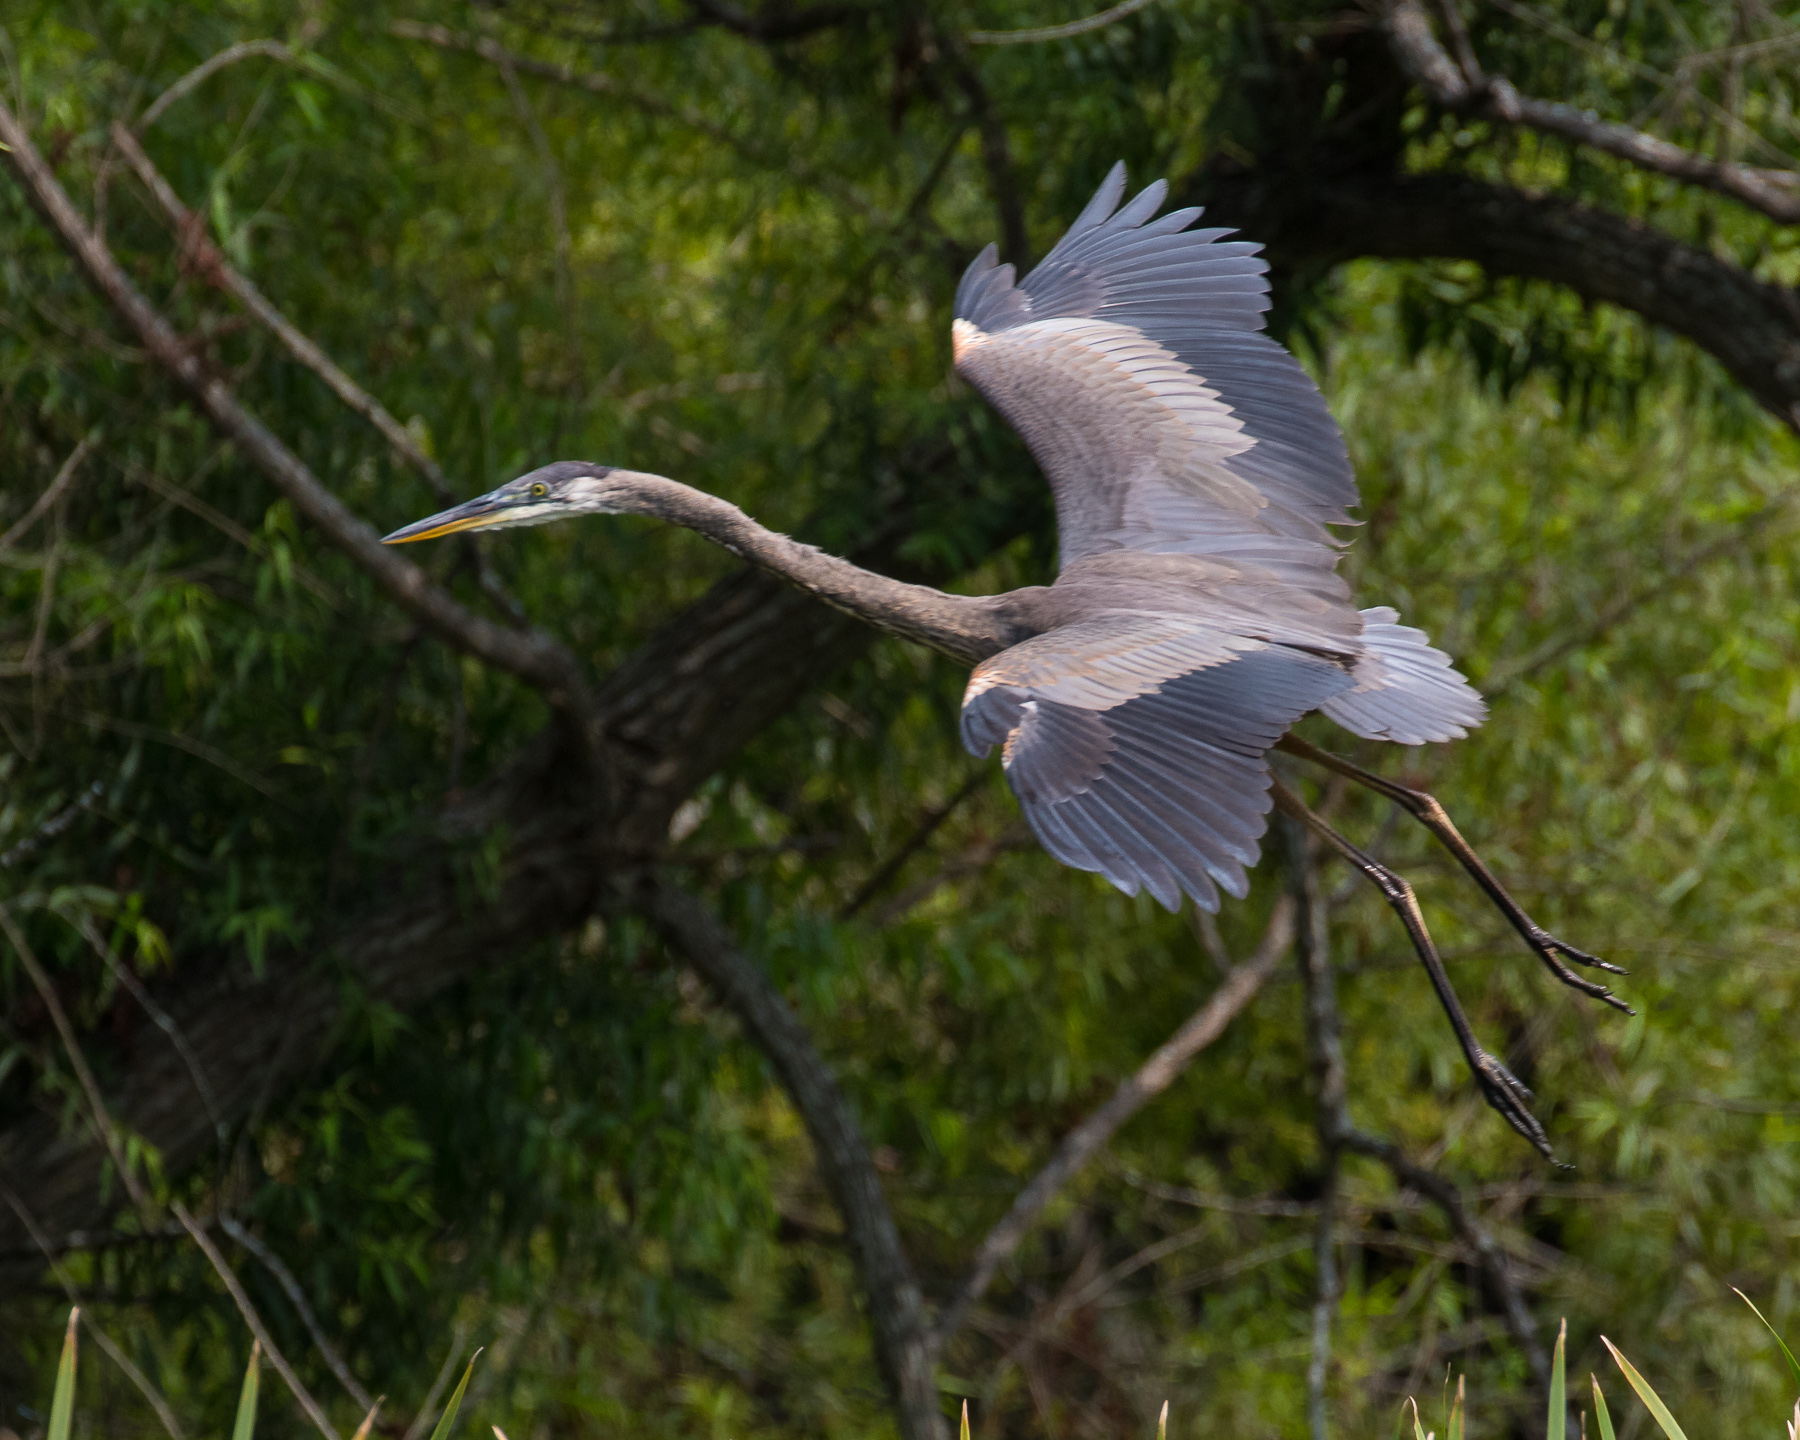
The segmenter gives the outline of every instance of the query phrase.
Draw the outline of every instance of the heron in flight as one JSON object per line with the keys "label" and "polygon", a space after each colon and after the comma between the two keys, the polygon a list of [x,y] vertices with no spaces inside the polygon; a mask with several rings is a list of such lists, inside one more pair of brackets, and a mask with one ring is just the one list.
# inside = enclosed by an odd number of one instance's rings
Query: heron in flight
{"label": "heron in flight", "polygon": [[554,463],[385,537],[396,544],[471,530],[536,525],[584,514],[638,514],[685,526],[870,624],[974,666],[961,709],[962,740],[979,757],[1000,746],[1004,772],[1039,842],[1058,860],[1176,909],[1184,893],[1206,910],[1245,894],[1272,803],[1307,825],[1375,884],[1403,922],[1487,1102],[1548,1157],[1550,1150],[1524,1085],[1477,1043],[1407,882],[1335,831],[1272,774],[1266,754],[1277,747],[1381,793],[1421,821],[1454,855],[1556,978],[1624,1010],[1610,991],[1564,962],[1624,973],[1544,931],[1514,902],[1433,799],[1286,734],[1298,719],[1316,710],[1358,736],[1410,745],[1459,738],[1485,718],[1485,703],[1442,653],[1387,606],[1358,610],[1336,568],[1342,550],[1328,527],[1346,524],[1358,494],[1343,438],[1317,389],[1288,351],[1262,333],[1270,292],[1259,246],[1195,224],[1198,208],[1157,215],[1168,189],[1160,180],[1123,205],[1126,172],[1118,165],[1045,259],[1021,282],[991,244],[969,267],[957,290],[952,336],[956,371],[1021,434],[1053,488],[1061,547],[1055,582],[988,597],[955,596],[881,576],[764,528],[728,502],[661,476],[581,461]]}

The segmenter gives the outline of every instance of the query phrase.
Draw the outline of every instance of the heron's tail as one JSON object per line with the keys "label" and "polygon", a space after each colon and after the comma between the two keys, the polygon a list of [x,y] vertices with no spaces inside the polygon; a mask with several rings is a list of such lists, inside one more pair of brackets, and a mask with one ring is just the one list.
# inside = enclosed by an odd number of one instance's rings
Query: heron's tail
{"label": "heron's tail", "polygon": [[1354,671],[1357,687],[1321,704],[1321,712],[1361,737],[1411,744],[1460,738],[1486,718],[1486,704],[1444,653],[1432,647],[1423,631],[1397,624],[1398,612],[1386,606],[1364,610],[1364,652]]}

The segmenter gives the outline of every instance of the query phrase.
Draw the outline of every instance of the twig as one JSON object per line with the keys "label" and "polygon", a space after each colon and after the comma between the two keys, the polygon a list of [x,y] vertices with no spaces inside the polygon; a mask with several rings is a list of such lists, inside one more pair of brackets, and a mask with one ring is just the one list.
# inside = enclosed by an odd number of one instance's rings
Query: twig
{"label": "twig", "polygon": [[83,1307],[81,1292],[22,1199],[4,1180],[0,1180],[0,1196],[13,1212],[48,1264],[71,1304],[82,1308],[82,1322],[101,1349],[126,1375],[143,1396],[173,1440],[187,1440],[172,1409],[143,1372],[96,1322],[90,1311]]}
{"label": "twig", "polygon": [[74,479],[81,463],[93,446],[94,440],[91,436],[81,441],[59,469],[50,484],[20,519],[0,535],[0,554],[4,552],[57,502]]}
{"label": "twig", "polygon": [[1005,1216],[985,1237],[958,1292],[940,1314],[934,1333],[939,1347],[957,1333],[1005,1260],[1015,1251],[1050,1200],[1144,1105],[1167,1088],[1199,1052],[1214,1041],[1262,987],[1293,939],[1294,904],[1290,896],[1278,899],[1255,955],[1233,969],[1208,1000],[1133,1075],[1118,1085],[1113,1097],[1067,1135],[1046,1164],[1015,1199]]}
{"label": "twig", "polygon": [[[1458,1236],[1477,1256],[1502,1304],[1503,1318],[1542,1387],[1549,1384],[1549,1362],[1504,1251],[1470,1213],[1458,1187],[1424,1166],[1410,1160],[1396,1144],[1358,1130],[1348,1119],[1347,1109],[1340,1100],[1331,1117],[1333,1139],[1338,1147],[1380,1160],[1403,1185],[1410,1186],[1438,1204]],[[1277,780],[1273,788],[1283,815],[1299,824],[1310,820],[1315,832],[1322,827],[1314,814]],[[1308,998],[1309,1025],[1317,1023],[1312,1011],[1329,1007],[1330,1015],[1321,1017],[1333,1035],[1338,1029],[1334,986],[1315,986]],[[1314,907],[1312,946],[1316,955],[1327,956],[1323,907]],[[1340,1046],[1337,1064],[1342,1065]]]}
{"label": "twig", "polygon": [[382,544],[378,535],[318,481],[309,468],[271,431],[252,415],[138,290],[109,249],[86,225],[12,110],[0,102],[0,144],[8,147],[4,156],[33,201],[96,290],[137,331],[151,357],[198,400],[199,405],[308,520],[404,608],[450,644],[531,685],[554,708],[568,716],[598,775],[597,736],[590,721],[592,706],[574,656],[546,635],[513,631],[471,613],[409,561]]}
{"label": "twig", "polygon": [[808,1129],[822,1177],[842,1217],[868,1303],[877,1359],[894,1396],[904,1440],[938,1440],[942,1428],[934,1373],[935,1349],[925,1323],[922,1296],[853,1111],[808,1033],[765,974],[736,945],[712,911],[695,896],[666,881],[646,875],[635,897],[663,935],[685,955],[727,1008],[735,1014],[769,1062]]}
{"label": "twig", "polygon": [[993,837],[977,841],[949,860],[935,873],[908,886],[870,912],[867,923],[879,930],[915,908],[942,887],[980,871],[1002,854],[1031,847],[1036,842],[1028,826],[1022,822],[1016,822]]}
{"label": "twig", "polygon": [[1339,1299],[1336,1247],[1337,1210],[1341,1180],[1342,1133],[1348,1128],[1346,1071],[1329,946],[1328,909],[1319,883],[1316,846],[1312,836],[1293,817],[1283,816],[1282,829],[1298,917],[1296,946],[1305,1002],[1307,1049],[1313,1081],[1316,1124],[1324,1167],[1314,1244],[1316,1288],[1307,1379],[1307,1414],[1311,1440],[1329,1440],[1329,1425],[1326,1405],[1332,1332]]}
{"label": "twig", "polygon": [[89,915],[81,913],[71,922],[105,964],[110,972],[133,997],[152,1020],[165,1034],[181,1059],[214,1127],[222,1152],[228,1141],[229,1133],[223,1114],[198,1058],[174,1020],[151,996],[138,978],[101,935]]}
{"label": "twig", "polygon": [[[236,299],[281,342],[295,360],[314,372],[350,410],[369,421],[407,465],[420,475],[440,503],[450,504],[456,493],[437,464],[374,396],[362,388],[271,302],[249,278],[235,269],[207,235],[204,220],[186,207],[131,132],[116,122],[112,130],[112,141],[167,215],[178,237],[184,264]],[[521,605],[500,583],[484,553],[471,539],[466,552],[474,557],[477,575],[483,590],[517,626],[526,627],[530,623]]]}
{"label": "twig", "polygon": [[1054,26],[998,31],[970,31],[964,37],[971,45],[997,45],[1035,43],[1062,39],[1093,32],[1146,8],[1157,0],[1123,0],[1117,4],[1083,19]]}
{"label": "twig", "polygon": [[133,128],[140,135],[156,123],[167,110],[220,70],[243,59],[261,56],[294,65],[296,58],[288,46],[278,40],[263,39],[235,43],[216,53],[180,77],[159,95],[138,119]]}
{"label": "twig", "polygon": [[978,769],[942,804],[928,811],[906,841],[884,862],[872,874],[837,914],[840,921],[852,919],[859,912],[894,879],[909,860],[922,849],[949,816],[988,780],[986,770]]}
{"label": "twig", "polygon": [[275,1343],[236,1275],[205,1231],[180,1201],[173,1201],[169,1208],[209,1261],[230,1295],[256,1340],[314,1425],[327,1440],[340,1439],[319,1405],[301,1381]]}
{"label": "twig", "polygon": [[364,1412],[371,1410],[377,1402],[355,1378],[340,1354],[325,1334],[296,1279],[285,1262],[259,1238],[233,1218],[222,1213],[217,1217],[220,1229],[256,1257],[275,1278],[295,1308],[323,1358],[346,1391]]}
{"label": "twig", "polygon": [[1523,95],[1503,76],[1466,75],[1438,42],[1420,0],[1389,0],[1384,17],[1392,48],[1404,71],[1440,105],[1536,129],[1616,156],[1642,168],[1725,194],[1784,224],[1800,223],[1800,174],[1712,160],[1632,127],[1604,120],[1574,106]]}

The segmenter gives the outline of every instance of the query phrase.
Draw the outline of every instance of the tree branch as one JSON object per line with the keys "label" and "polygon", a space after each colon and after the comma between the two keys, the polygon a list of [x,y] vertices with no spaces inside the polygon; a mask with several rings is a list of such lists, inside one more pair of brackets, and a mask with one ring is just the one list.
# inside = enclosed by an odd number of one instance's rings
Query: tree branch
{"label": "tree branch", "polygon": [[1405,73],[1442,107],[1524,126],[1617,156],[1639,167],[1713,190],[1743,203],[1784,224],[1800,223],[1800,173],[1712,160],[1634,128],[1605,120],[1574,106],[1522,95],[1507,79],[1457,65],[1436,39],[1429,16],[1418,0],[1389,0],[1382,17],[1395,55]]}
{"label": "tree branch", "polygon": [[1229,973],[1206,1003],[1175,1031],[1136,1072],[1117,1087],[1114,1096],[1067,1135],[1046,1164],[1015,1199],[1006,1214],[981,1243],[961,1288],[940,1314],[933,1336],[939,1348],[958,1332],[1006,1259],[1010,1257],[1054,1196],[1142,1107],[1166,1089],[1199,1052],[1211,1044],[1263,986],[1292,941],[1295,906],[1290,896],[1279,898],[1255,954]]}
{"label": "tree branch", "polygon": [[1473,260],[1492,273],[1564,284],[1588,299],[1619,305],[1684,336],[1713,355],[1763,406],[1789,426],[1800,430],[1800,296],[1787,287],[1758,280],[1739,268],[1659,230],[1583,203],[1458,176],[1362,174],[1278,177],[1254,172],[1215,176],[1209,189],[1217,219],[1238,223],[1267,240],[1272,259],[1313,271],[1354,258]]}
{"label": "tree branch", "polygon": [[[1468,1208],[1457,1185],[1413,1161],[1396,1144],[1359,1130],[1350,1119],[1347,1106],[1347,1074],[1341,1047],[1341,1026],[1329,956],[1325,906],[1319,902],[1316,871],[1300,860],[1295,885],[1303,898],[1301,939],[1303,979],[1306,983],[1306,1016],[1310,1054],[1319,1100],[1320,1140],[1332,1150],[1348,1150],[1381,1161],[1399,1182],[1438,1204],[1459,1240],[1473,1253],[1499,1301],[1507,1329],[1526,1358],[1540,1387],[1549,1383],[1549,1361],[1506,1254]],[[1305,840],[1296,821],[1283,824],[1290,855],[1306,855]],[[1333,1207],[1329,1200],[1322,1204],[1322,1223]],[[1315,1315],[1315,1357],[1320,1353]]]}
{"label": "tree branch", "polygon": [[1347,1079],[1329,944],[1329,911],[1319,883],[1316,840],[1297,821],[1284,815],[1280,826],[1290,870],[1290,884],[1297,911],[1297,950],[1304,998],[1307,1050],[1314,1091],[1315,1119],[1324,1170],[1314,1242],[1316,1289],[1307,1380],[1308,1425],[1312,1440],[1328,1440],[1327,1394],[1332,1330],[1339,1298],[1336,1237],[1344,1132],[1350,1128],[1347,1106]]}
{"label": "tree branch", "polygon": [[[442,504],[450,504],[456,493],[438,465],[373,395],[363,389],[273,304],[248,277],[233,268],[208,235],[203,217],[187,209],[167,180],[161,175],[132,132],[116,121],[111,132],[113,142],[168,217],[176,236],[183,264],[235,299],[284,345],[294,359],[314,372],[350,410],[368,420],[382,435],[396,454],[420,476]],[[481,550],[470,537],[467,552],[475,556],[479,580],[485,591],[517,625],[528,629],[528,620],[519,602],[503,589]],[[534,630],[540,644],[554,646],[556,642]],[[573,656],[566,663],[574,669]]]}
{"label": "tree branch", "polygon": [[669,941],[685,955],[766,1056],[807,1127],[823,1179],[842,1217],[867,1299],[877,1358],[896,1401],[902,1435],[909,1440],[937,1440],[943,1429],[935,1380],[935,1349],[925,1323],[921,1294],[853,1111],[809,1035],[764,973],[738,949],[716,917],[698,898],[664,881],[646,878],[633,896]]}
{"label": "tree branch", "polygon": [[137,289],[104,243],[91,231],[10,109],[0,100],[0,143],[8,147],[6,158],[31,199],[95,289],[138,334],[148,354],[196,399],[210,418],[328,540],[382,587],[398,604],[452,646],[528,683],[574,722],[583,739],[591,738],[591,705],[584,682],[567,652],[543,635],[517,633],[469,612],[411,563],[381,544],[378,534],[320,483],[303,461],[236,400],[223,380],[208,371],[197,354]]}

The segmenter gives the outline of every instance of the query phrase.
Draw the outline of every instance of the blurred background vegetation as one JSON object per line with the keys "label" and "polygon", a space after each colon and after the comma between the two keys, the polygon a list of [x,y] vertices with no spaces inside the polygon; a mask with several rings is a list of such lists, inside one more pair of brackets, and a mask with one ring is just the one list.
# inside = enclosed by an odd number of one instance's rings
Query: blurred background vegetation
{"label": "blurred background vegetation", "polygon": [[[1480,1031],[1531,1085],[1566,1171],[1549,1167],[1481,1105],[1392,915],[1340,867],[1325,868],[1354,1119],[1451,1180],[1505,1254],[1546,1343],[1567,1314],[1573,1373],[1600,1369],[1604,1327],[1681,1414],[1728,1435],[1775,1423],[1790,1398],[1735,1284],[1782,1327],[1794,1314],[1800,1183],[1794,904],[1800,899],[1800,577],[1795,573],[1800,251],[1791,219],[1555,135],[1433,100],[1395,58],[1377,4],[1161,0],[1084,31],[990,44],[994,33],[1081,19],[1073,0],[881,0],[877,3],[3,0],[0,92],[135,283],[330,491],[381,532],[438,506],[417,470],[219,291],[199,236],[173,232],[108,133],[123,120],[222,254],[388,408],[461,496],[555,458],[594,457],[681,477],[817,543],[970,592],[1046,580],[1055,552],[1048,498],[1020,446],[948,373],[949,304],[960,267],[986,242],[1041,256],[1116,158],[1273,245],[1276,332],[1312,368],[1350,440],[1367,517],[1345,559],[1363,604],[1392,603],[1457,656],[1494,708],[1468,741],[1402,753],[1308,722],[1306,735],[1435,793],[1540,921],[1629,968],[1630,1020],[1556,989],[1424,834],[1366,795],[1328,793],[1338,824],[1413,878]],[[1276,855],[1212,932],[1057,865],[1022,838],[999,770],[961,752],[954,664],[800,609],[793,640],[688,715],[631,700],[656,657],[711,624],[691,674],[754,647],[716,613],[745,593],[730,558],[688,534],[615,520],[532,531],[471,548],[422,557],[444,587],[502,621],[501,584],[613,694],[621,742],[675,767],[627,819],[583,820],[548,773],[563,741],[540,693],[426,632],[295,510],[92,292],[12,176],[0,193],[0,901],[40,961],[133,1145],[151,1204],[135,1208],[92,1141],[80,1080],[13,943],[0,969],[0,1348],[0,1427],[42,1430],[69,1283],[193,1435],[226,1429],[251,1339],[216,1273],[161,1206],[231,1219],[278,1261],[399,1438],[455,1345],[488,1345],[467,1403],[510,1435],[867,1436],[894,1430],[852,1265],[800,1119],[731,1014],[605,876],[654,858],[707,898],[808,1025],[851,1100],[928,1302],[947,1300],[978,1242],[1057,1143],[1249,954],[1286,882]],[[1176,1436],[1303,1434],[1321,1176],[1297,976],[1290,965],[1059,1197],[942,1356],[945,1409],[970,1396],[982,1435],[1142,1435],[1167,1396]],[[1791,165],[1800,10],[1759,0],[1475,0],[1456,13],[1487,70],[1725,163]],[[1535,1379],[1465,1238],[1385,1168],[1351,1157],[1341,1180],[1341,1297],[1327,1390],[1339,1434],[1386,1433],[1397,1402],[1466,1369],[1478,1434],[1526,1433],[1543,1411]],[[219,1234],[250,1298],[343,1431],[358,1421],[273,1266]],[[84,1365],[81,1433],[149,1435],[158,1422],[117,1367]],[[1605,220],[1618,252],[1529,230],[1553,204]],[[158,1013],[191,1034],[213,1095],[177,1064]],[[1518,197],[1516,250],[1473,195]],[[1767,331],[1787,370],[1733,343]],[[306,1427],[268,1395],[268,1434]],[[1660,278],[1621,294],[1640,250]]]}

